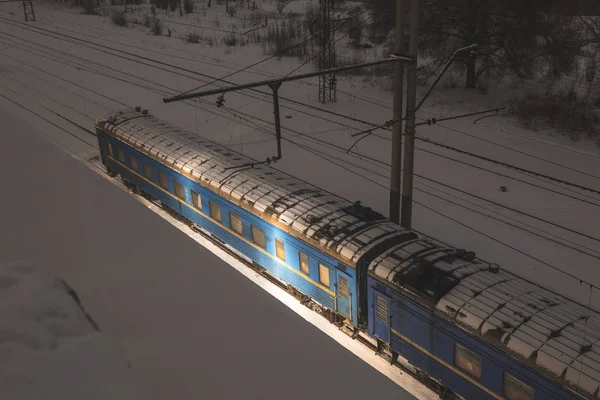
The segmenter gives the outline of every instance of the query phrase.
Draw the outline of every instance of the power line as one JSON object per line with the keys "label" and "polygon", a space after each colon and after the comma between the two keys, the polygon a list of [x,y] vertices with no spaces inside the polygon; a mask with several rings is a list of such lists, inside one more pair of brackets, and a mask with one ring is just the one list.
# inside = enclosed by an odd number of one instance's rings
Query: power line
{"label": "power line", "polygon": [[561,167],[568,170],[592,177],[596,179],[600,179],[600,177],[562,164],[549,160],[539,157],[523,151],[519,150],[497,143],[491,141],[463,131],[443,125],[437,125],[457,133],[462,134],[487,143],[521,154],[532,158],[541,161],[557,166]]}
{"label": "power line", "polygon": [[[69,135],[93,148],[97,148],[97,144],[91,144],[78,136],[73,134],[69,131],[37,113],[36,113],[29,108],[19,103],[0,93],[0,97],[5,99],[19,107],[24,109],[29,112],[37,116],[53,126],[63,131]],[[64,118],[59,114],[43,106],[42,107],[62,118]]]}
{"label": "power line", "polygon": [[[231,73],[220,78],[215,78],[213,81],[186,91],[179,94],[179,96],[198,90],[214,83],[218,81],[222,81],[227,78],[233,75],[244,71],[255,66],[274,58],[279,57],[288,52],[294,49],[304,45],[316,38],[316,35],[312,35],[305,40],[301,42],[291,46],[279,52],[259,61],[249,65],[237,71]],[[350,20],[346,20],[333,30],[335,31],[340,28]],[[368,9],[360,13],[361,15],[368,11]]]}
{"label": "power line", "polygon": [[[456,223],[490,239],[511,249],[544,265],[549,267],[558,272],[577,280],[577,281],[584,282],[592,287],[597,288],[596,286],[573,275],[534,256],[533,256],[506,243],[490,236],[478,230],[458,221],[457,220],[427,206],[420,202],[415,201],[415,203],[427,209]],[[353,174],[361,177],[384,189],[389,190],[388,187],[347,168],[345,169]],[[345,168],[337,163],[330,160],[330,155],[326,154],[317,156],[342,168]],[[573,250],[577,251],[595,258],[599,258],[598,257],[563,244]],[[419,190],[437,198],[447,201],[447,199],[427,192],[420,189]],[[304,149],[314,154],[319,152],[319,151],[312,149]],[[283,140],[290,142],[289,139],[282,137]],[[239,119],[245,119],[243,118],[238,115]],[[267,131],[266,132],[272,135],[273,134]],[[259,127],[260,130],[265,128]]]}
{"label": "power line", "polygon": [[528,174],[540,177],[569,186],[570,186],[597,194],[600,194],[600,191],[564,180],[516,166],[497,160],[467,151],[426,138],[422,137],[418,137],[416,139],[441,147],[476,158],[512,169]]}
{"label": "power line", "polygon": [[[540,174],[517,167],[512,166],[508,164],[493,160],[468,152],[427,139],[417,137],[417,139],[426,141],[432,144],[444,147],[448,149],[456,151],[502,165],[511,168],[513,168],[521,172],[528,173],[544,177],[544,178],[557,181],[564,184],[577,187],[579,186],[569,182]],[[143,59],[146,59],[159,64],[163,64],[171,67],[179,69],[199,75],[210,77],[210,76],[192,71],[166,63],[150,59],[146,57],[141,56],[133,55]],[[56,34],[74,39],[112,50],[112,48],[96,43],[76,38],[73,38],[68,35],[57,33]],[[281,98],[290,101],[309,107],[322,111],[329,112],[325,110],[299,102],[283,98]],[[355,118],[349,117],[351,119],[359,122],[375,126],[377,126],[369,122],[360,120]],[[128,60],[140,63],[140,61],[130,59],[120,55],[116,55]],[[600,193],[588,188],[583,188],[598,193]],[[256,91],[262,94],[267,94],[264,92],[260,91]],[[154,66],[152,67],[161,69],[161,68]],[[331,122],[336,123],[335,121],[328,120]],[[332,114],[340,115],[341,114],[333,113]],[[131,53],[123,52],[130,55]],[[40,28],[35,28],[38,29],[47,30]],[[0,18],[5,19],[7,18],[0,17]],[[167,71],[172,73],[174,71]],[[458,161],[450,158],[451,160]]]}
{"label": "power line", "polygon": [[[415,173],[417,177],[431,181],[439,185],[444,186],[487,202],[520,214],[529,217],[570,232],[587,238],[596,241],[600,242],[600,239],[594,237],[574,230],[570,228],[555,223],[533,215],[485,198],[464,191],[430,178]],[[313,141],[317,140],[317,143],[323,143],[328,145],[341,152],[348,154],[348,151],[342,147],[326,141],[313,138],[291,129],[283,127],[285,129],[291,131],[308,139]],[[382,162],[378,160],[373,159],[388,167],[389,167],[389,163]],[[371,158],[359,153],[354,153],[367,158]],[[274,124],[264,120],[262,121],[271,125]],[[239,114],[245,114],[239,111],[234,111]],[[243,119],[242,117],[238,115],[239,119]],[[254,117],[255,119],[259,118]]]}

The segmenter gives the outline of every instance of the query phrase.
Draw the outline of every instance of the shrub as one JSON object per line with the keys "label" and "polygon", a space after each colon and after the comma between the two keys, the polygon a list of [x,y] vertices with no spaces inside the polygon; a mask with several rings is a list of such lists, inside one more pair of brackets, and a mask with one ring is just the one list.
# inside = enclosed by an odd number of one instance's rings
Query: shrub
{"label": "shrub", "polygon": [[189,33],[187,37],[187,42],[190,43],[199,43],[200,41],[200,37],[198,34],[194,33]]}
{"label": "shrub", "polygon": [[119,26],[123,27],[127,25],[127,18],[124,12],[122,11],[118,11],[113,13],[111,18],[113,23],[118,26]]}
{"label": "shrub", "polygon": [[563,90],[556,93],[546,93],[542,95],[535,93],[530,93],[521,98],[510,99],[509,112],[516,117],[522,126],[528,129],[536,130],[548,128],[554,129],[576,141],[584,136],[599,143],[600,131],[600,110],[596,109],[584,99],[571,90]]}
{"label": "shrub", "polygon": [[[305,58],[308,52],[306,36],[303,32],[302,22],[298,20],[290,21],[282,20],[282,22],[275,25],[270,25],[267,30],[266,37],[265,36],[266,42],[270,49],[270,54],[277,54],[281,53],[281,56],[295,57],[302,61]],[[299,46],[294,46],[301,42],[305,42]],[[283,53],[287,48],[292,48],[292,49]]]}
{"label": "shrub", "polygon": [[83,13],[87,15],[98,15],[98,13],[94,5],[93,1],[86,1],[83,6],[84,10]]}
{"label": "shrub", "polygon": [[233,33],[230,33],[223,38],[223,43],[227,46],[234,46],[238,44],[238,40],[237,35]]}
{"label": "shrub", "polygon": [[159,20],[157,19],[153,21],[152,30],[152,32],[153,34],[158,36],[162,34],[162,26]]}

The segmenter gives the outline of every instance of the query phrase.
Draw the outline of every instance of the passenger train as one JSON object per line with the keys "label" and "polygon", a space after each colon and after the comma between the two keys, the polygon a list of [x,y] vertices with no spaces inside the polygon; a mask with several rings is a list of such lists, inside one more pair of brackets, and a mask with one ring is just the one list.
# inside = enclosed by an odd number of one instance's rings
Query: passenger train
{"label": "passenger train", "polygon": [[600,317],[599,313],[476,257],[473,252],[453,248],[413,231],[404,229],[359,202],[352,202],[199,136],[173,127],[139,108],[112,112],[96,121],[96,131],[102,162],[111,176],[118,176],[145,196],[163,205],[263,269],[266,274],[284,282],[341,318],[355,332],[372,338],[394,363],[399,356],[458,396],[468,399],[547,400],[554,399],[600,399]]}

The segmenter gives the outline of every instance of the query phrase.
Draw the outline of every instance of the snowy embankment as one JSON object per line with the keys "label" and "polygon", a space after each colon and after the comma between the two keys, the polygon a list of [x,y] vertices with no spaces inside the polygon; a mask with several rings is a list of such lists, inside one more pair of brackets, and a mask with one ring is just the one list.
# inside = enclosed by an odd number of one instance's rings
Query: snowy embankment
{"label": "snowy embankment", "polygon": [[0,398],[15,400],[21,399],[102,400],[129,400],[147,398],[127,362],[114,345],[96,326],[83,309],[74,293],[63,281],[39,268],[24,262],[0,265]]}

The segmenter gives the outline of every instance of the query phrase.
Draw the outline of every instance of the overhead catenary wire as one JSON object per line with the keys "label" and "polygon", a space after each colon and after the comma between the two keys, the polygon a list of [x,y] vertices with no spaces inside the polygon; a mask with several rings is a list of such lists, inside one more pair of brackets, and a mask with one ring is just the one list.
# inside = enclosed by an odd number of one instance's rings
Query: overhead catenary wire
{"label": "overhead catenary wire", "polygon": [[[531,218],[539,221],[584,237],[597,242],[600,243],[600,239],[577,231],[559,224],[544,219],[492,200],[487,199],[481,196],[475,195],[465,191],[419,174],[414,175],[420,178],[424,179],[459,192],[487,202],[496,206],[504,208],[508,210]],[[310,136],[304,135],[298,132],[291,130],[293,132],[319,144],[325,144],[340,152],[348,154],[346,150],[342,147],[329,142],[318,139],[311,138]],[[230,111],[238,114],[238,118],[242,118],[239,111],[230,110]],[[385,178],[390,178],[386,175],[379,175]],[[389,167],[389,163],[384,165]],[[377,174],[376,172],[370,171],[371,172]],[[362,153],[361,156],[365,157]],[[285,128],[283,128],[289,130],[291,129]]]}
{"label": "overhead catenary wire", "polygon": [[[511,168],[523,173],[530,174],[537,176],[566,185],[571,186],[598,194],[600,194],[600,191],[589,188],[582,185],[578,185],[568,181],[556,178],[520,167],[515,166],[470,152],[437,142],[420,136],[416,136],[417,140],[425,141],[432,144],[446,148],[446,149],[455,151],[490,162],[509,168]],[[150,59],[146,57],[126,52],[123,53],[131,55],[160,64],[165,65],[195,74],[208,77],[214,79],[213,77],[183,68],[159,61]],[[112,50],[112,48],[96,43],[91,42],[60,33],[55,33],[59,35],[68,37],[72,39],[81,41]],[[369,125],[376,126],[378,125],[366,121],[362,121],[351,117],[350,118]],[[132,60],[127,57],[122,57],[131,61],[140,62],[136,60]],[[267,93],[257,90],[254,91],[264,94]],[[0,18],[11,21],[9,18],[1,17]],[[36,27],[35,29],[39,29],[46,31],[45,29]],[[311,107],[321,110],[321,109],[313,106]],[[288,100],[282,97],[281,99]],[[13,25],[20,26],[20,25],[13,24]]]}
{"label": "overhead catenary wire", "polygon": [[[485,233],[475,228],[469,226],[457,220],[418,201],[415,201],[415,203],[426,209],[452,221],[487,238],[508,248],[545,266],[550,268],[555,271],[571,278],[579,282],[583,282],[596,289],[600,289],[600,288],[578,277],[536,257],[508,244]],[[387,186],[373,180],[360,174],[355,171],[348,170],[353,174],[361,177],[384,189],[389,190]],[[325,154],[318,157],[328,160],[329,155]],[[344,169],[344,167],[332,161],[332,163]],[[284,137],[282,139],[289,142],[291,140]],[[311,153],[318,152],[318,151],[312,148]],[[443,200],[448,200],[438,196],[437,197]],[[238,112],[232,110],[230,112]],[[272,134],[268,130],[267,133]],[[238,115],[238,117],[243,118]]]}
{"label": "overhead catenary wire", "polygon": [[[220,78],[216,78],[210,82],[178,94],[180,96],[198,90],[207,86],[223,80],[227,78],[263,63],[271,59],[282,56],[284,54],[294,49],[302,46],[308,43],[318,36],[315,34],[304,40],[287,48],[276,53],[268,57],[258,61],[238,70],[228,74]],[[334,30],[338,29],[349,21],[349,20],[343,22],[337,27]],[[366,12],[369,10],[364,10],[361,14]]]}
{"label": "overhead catenary wire", "polygon": [[[289,99],[281,98],[301,105],[302,105],[317,109],[318,110],[326,112],[326,111],[314,106],[306,105],[303,103]],[[178,68],[182,70],[187,71],[186,69],[171,65],[167,63],[163,63],[155,60],[149,59],[149,60],[160,64],[164,64],[170,66],[174,68]],[[363,123],[377,126],[372,123],[365,121],[360,120],[352,117],[348,117],[344,116],[344,117]],[[188,71],[198,75],[206,76],[208,75],[198,73],[194,71]],[[460,160],[456,160],[445,156],[444,157],[457,162],[460,162]],[[256,92],[267,95],[267,93],[256,90]],[[329,112],[329,113],[337,115],[342,116],[341,114],[337,113]],[[95,44],[102,47],[108,47],[106,46],[100,45],[92,42],[89,43]],[[156,66],[152,66],[155,68],[164,69]],[[82,40],[77,38],[72,38],[75,40]],[[175,73],[175,72],[167,70],[167,72]],[[142,58],[147,59],[147,57],[143,57],[139,56]],[[140,62],[141,61],[133,60],[136,62]],[[124,57],[125,59],[129,59],[128,57]],[[422,150],[418,146],[417,149]],[[433,152],[432,152],[432,154],[438,154]],[[70,36],[62,34],[64,36]],[[89,42],[88,40],[83,42]],[[330,122],[335,122],[334,120]]]}

